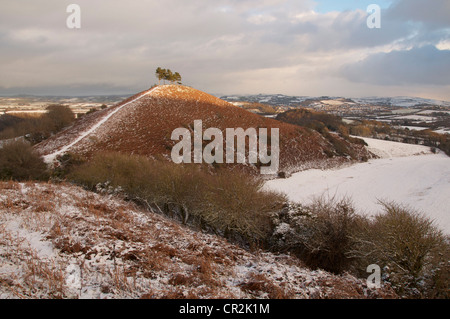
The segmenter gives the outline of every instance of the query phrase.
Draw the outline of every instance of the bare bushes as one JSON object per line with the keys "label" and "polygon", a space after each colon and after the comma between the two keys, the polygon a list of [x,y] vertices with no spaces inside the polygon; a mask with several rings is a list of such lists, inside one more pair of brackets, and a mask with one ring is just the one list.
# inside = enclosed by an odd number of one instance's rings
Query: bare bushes
{"label": "bare bushes", "polygon": [[0,148],[0,179],[5,180],[11,180],[21,181],[35,179],[44,179],[49,176],[46,171],[47,167],[43,161],[33,150],[30,144],[24,141],[18,140],[6,143]]}
{"label": "bare bushes", "polygon": [[383,202],[384,212],[376,216],[372,222],[364,230],[360,236],[357,250],[355,255],[361,258],[367,264],[377,264],[383,267],[385,278],[401,296],[425,298],[449,298],[450,268],[450,247],[448,241],[439,229],[438,230],[430,219],[408,207],[404,207],[395,203]]}
{"label": "bare bushes", "polygon": [[242,244],[265,243],[265,248],[294,254],[311,268],[319,268],[338,274],[349,272],[362,278],[368,278],[367,269],[368,265],[377,264],[382,270],[382,282],[394,289],[399,296],[406,298],[448,298],[449,268],[449,241],[428,219],[408,208],[392,203],[382,203],[383,212],[372,218],[358,215],[350,199],[320,198],[308,205],[288,203],[284,197],[276,193],[261,191],[262,181],[228,170],[216,170],[212,173],[204,170],[202,166],[188,165],[184,166],[162,161],[156,161],[144,157],[116,154],[103,154],[75,169],[71,175],[71,179],[100,192],[119,193],[190,225],[215,233]]}
{"label": "bare bushes", "polygon": [[97,191],[116,192],[122,192],[130,199],[143,203],[165,214],[178,219],[184,223],[197,226],[235,240],[250,243],[262,242],[271,234],[272,228],[270,213],[274,211],[285,201],[284,197],[278,194],[261,190],[263,181],[245,175],[241,173],[228,170],[220,170],[213,173],[205,171],[201,166],[189,165],[184,166],[166,162],[152,160],[145,157],[111,153],[98,156],[89,162],[74,170],[70,177],[73,180]]}
{"label": "bare bushes", "polygon": [[292,252],[305,262],[310,268],[319,268],[336,273],[350,272],[363,278],[368,276],[366,270],[369,265],[376,264],[382,269],[383,281],[394,289],[399,296],[406,298],[449,298],[450,269],[449,264],[450,246],[447,238],[436,228],[431,220],[409,208],[393,203],[382,203],[383,211],[371,219],[357,215],[351,202],[347,199],[338,200],[321,198],[306,206],[289,204],[274,219],[275,229],[271,241],[275,250]]}
{"label": "bare bushes", "polygon": [[353,259],[349,254],[355,243],[355,234],[360,225],[361,218],[356,214],[352,204],[348,199],[338,200],[333,199],[329,200],[322,199],[315,200],[310,206],[295,205],[293,204],[287,206],[275,219],[276,228],[272,240],[273,245],[278,249],[290,251],[294,253],[307,264],[310,268],[319,268],[336,273],[340,273],[350,268]]}

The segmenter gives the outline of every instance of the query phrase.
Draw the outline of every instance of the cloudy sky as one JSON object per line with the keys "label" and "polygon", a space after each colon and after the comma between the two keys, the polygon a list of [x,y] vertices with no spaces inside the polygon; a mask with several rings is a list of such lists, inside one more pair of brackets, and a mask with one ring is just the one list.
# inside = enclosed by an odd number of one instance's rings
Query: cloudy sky
{"label": "cloudy sky", "polygon": [[[0,95],[19,94],[79,95],[133,93],[146,89],[156,82],[154,71],[159,66],[180,72],[184,83],[212,94],[256,94],[260,93],[316,96],[327,95],[352,97],[371,96],[414,96],[450,100],[450,0],[163,0],[19,0],[0,0]],[[381,29],[367,28],[367,6],[373,2],[381,7]],[[67,6],[74,3],[81,7],[81,29],[69,29],[65,23],[70,14],[66,12]]]}

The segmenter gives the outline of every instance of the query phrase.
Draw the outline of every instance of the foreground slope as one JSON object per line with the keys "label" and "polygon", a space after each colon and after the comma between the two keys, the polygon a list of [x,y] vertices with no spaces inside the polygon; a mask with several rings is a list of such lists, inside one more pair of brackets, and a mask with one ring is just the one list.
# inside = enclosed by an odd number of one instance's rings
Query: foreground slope
{"label": "foreground slope", "polygon": [[[36,146],[37,151],[46,158],[47,162],[53,161],[57,156],[69,151],[80,154],[88,158],[97,152],[106,151],[116,151],[153,157],[162,155],[168,158],[175,141],[171,140],[172,131],[177,128],[188,128],[192,129],[194,120],[202,120],[204,130],[210,127],[220,128],[224,133],[226,128],[280,128],[280,166],[282,170],[289,171],[300,168],[311,167],[317,167],[330,161],[330,154],[333,154],[333,146],[318,133],[301,127],[262,117],[237,107],[211,95],[188,87],[176,85],[164,85],[139,93],[114,107],[97,112],[78,121],[70,128]],[[369,153],[362,146],[354,145],[361,157],[367,157]],[[341,161],[346,159],[342,157],[331,159],[331,161]]]}
{"label": "foreground slope", "polygon": [[263,298],[348,298],[387,297],[394,296],[386,289],[375,290],[367,288],[366,283],[349,275],[337,276],[321,271],[312,271],[304,267],[295,258],[259,251],[252,253],[233,245],[218,237],[193,231],[161,216],[138,208],[118,198],[91,193],[75,186],[61,184],[0,182],[0,298]]}

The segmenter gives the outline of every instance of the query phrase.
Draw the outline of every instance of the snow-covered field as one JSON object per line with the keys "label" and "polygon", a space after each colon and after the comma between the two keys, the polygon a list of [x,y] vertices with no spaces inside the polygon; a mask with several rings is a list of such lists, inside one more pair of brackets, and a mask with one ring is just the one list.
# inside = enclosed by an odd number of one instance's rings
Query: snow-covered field
{"label": "snow-covered field", "polygon": [[352,199],[358,211],[370,216],[383,211],[378,200],[394,201],[408,206],[422,212],[426,215],[435,220],[437,226],[450,235],[450,158],[444,154],[432,154],[428,147],[370,139],[365,139],[370,150],[381,158],[334,170],[309,170],[293,174],[290,178],[273,180],[266,183],[265,188],[281,191],[286,194],[291,201],[307,203],[316,197],[324,196],[341,198],[346,196]]}
{"label": "snow-covered field", "polygon": [[419,115],[406,115],[402,116],[394,117],[391,119],[396,120],[410,120],[420,122],[430,123],[436,121],[436,118],[431,117],[427,116]]}
{"label": "snow-covered field", "polygon": [[434,132],[441,134],[450,134],[450,129],[446,128],[440,128],[442,129],[434,130]]}
{"label": "snow-covered field", "polygon": [[402,126],[399,128],[409,129],[411,131],[419,131],[428,129],[427,127],[411,126]]}

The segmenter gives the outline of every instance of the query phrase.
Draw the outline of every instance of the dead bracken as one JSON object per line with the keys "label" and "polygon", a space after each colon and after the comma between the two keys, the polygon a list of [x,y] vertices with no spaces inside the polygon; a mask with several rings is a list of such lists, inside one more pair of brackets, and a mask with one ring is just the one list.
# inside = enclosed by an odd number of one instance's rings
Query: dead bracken
{"label": "dead bracken", "polygon": [[66,184],[0,182],[0,298],[328,298],[352,298],[391,297],[396,296],[388,289],[369,289],[364,281],[348,275],[336,276],[321,270],[311,271],[293,257],[260,251],[248,251],[231,244],[222,238],[197,232],[155,213],[140,208],[113,196],[93,194],[78,187]]}

